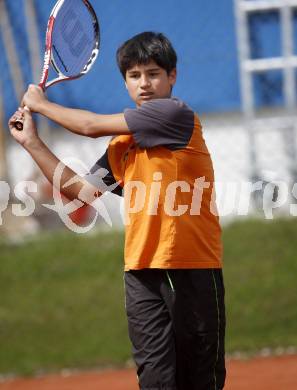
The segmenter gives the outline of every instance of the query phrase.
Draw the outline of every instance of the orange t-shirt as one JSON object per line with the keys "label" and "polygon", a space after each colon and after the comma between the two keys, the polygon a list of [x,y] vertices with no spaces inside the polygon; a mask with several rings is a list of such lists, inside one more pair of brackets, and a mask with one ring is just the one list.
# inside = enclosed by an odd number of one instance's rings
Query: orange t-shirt
{"label": "orange t-shirt", "polygon": [[201,268],[222,268],[222,258],[221,230],[215,206],[214,175],[211,158],[202,135],[201,125],[198,117],[191,109],[178,99],[156,99],[145,103],[139,108],[125,110],[125,118],[132,134],[114,137],[110,142],[106,155],[96,163],[93,169],[104,166],[111,172],[106,179],[109,184],[118,182],[119,186],[115,192],[119,194],[124,187],[125,211],[125,270],[152,268],[170,269]]}

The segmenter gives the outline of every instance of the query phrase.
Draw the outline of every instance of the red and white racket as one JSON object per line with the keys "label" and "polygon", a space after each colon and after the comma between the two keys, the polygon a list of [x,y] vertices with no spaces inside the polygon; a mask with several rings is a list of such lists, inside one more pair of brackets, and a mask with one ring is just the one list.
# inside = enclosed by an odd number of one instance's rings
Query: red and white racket
{"label": "red and white racket", "polygon": [[[39,85],[44,91],[51,86],[61,81],[77,79],[85,74],[90,70],[98,55],[100,43],[100,29],[98,20],[95,12],[88,0],[58,0],[51,12],[48,22],[47,29],[43,70]],[[50,65],[58,76],[49,81],[48,80]],[[17,120],[15,127],[19,130],[23,130],[23,123]]]}

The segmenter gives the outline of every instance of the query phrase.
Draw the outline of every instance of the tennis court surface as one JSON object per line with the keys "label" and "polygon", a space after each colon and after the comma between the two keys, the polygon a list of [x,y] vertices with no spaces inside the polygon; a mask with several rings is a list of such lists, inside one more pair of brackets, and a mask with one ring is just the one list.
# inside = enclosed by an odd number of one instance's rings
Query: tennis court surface
{"label": "tennis court surface", "polygon": [[[260,358],[249,360],[230,360],[227,363],[228,375],[227,383],[224,390],[297,390],[297,356],[283,356],[281,357]],[[0,390],[103,390],[138,390],[134,369],[114,371],[95,372],[67,375],[53,376],[31,379],[18,379],[0,383]]]}

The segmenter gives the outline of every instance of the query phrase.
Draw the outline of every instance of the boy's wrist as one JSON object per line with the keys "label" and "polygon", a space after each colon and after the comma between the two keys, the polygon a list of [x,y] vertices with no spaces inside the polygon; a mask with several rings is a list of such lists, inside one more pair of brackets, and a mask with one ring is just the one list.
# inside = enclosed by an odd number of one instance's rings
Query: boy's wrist
{"label": "boy's wrist", "polygon": [[27,140],[24,142],[23,146],[29,153],[33,151],[36,151],[42,148],[43,147],[43,143],[39,137],[38,136],[34,136],[32,137],[31,137]]}
{"label": "boy's wrist", "polygon": [[45,114],[47,110],[49,105],[50,105],[50,102],[46,99],[42,99],[38,104],[38,110],[35,110],[39,113],[43,115]]}

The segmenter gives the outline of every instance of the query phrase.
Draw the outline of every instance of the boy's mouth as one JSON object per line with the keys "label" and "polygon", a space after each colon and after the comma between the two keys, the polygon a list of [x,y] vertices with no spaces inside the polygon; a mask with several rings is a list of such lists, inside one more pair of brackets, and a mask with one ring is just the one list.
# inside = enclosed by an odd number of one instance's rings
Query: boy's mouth
{"label": "boy's mouth", "polygon": [[140,100],[144,101],[148,101],[152,99],[153,99],[154,93],[150,92],[144,92],[139,95]]}
{"label": "boy's mouth", "polygon": [[153,96],[153,92],[144,92],[139,95],[139,96],[143,98],[149,97]]}

